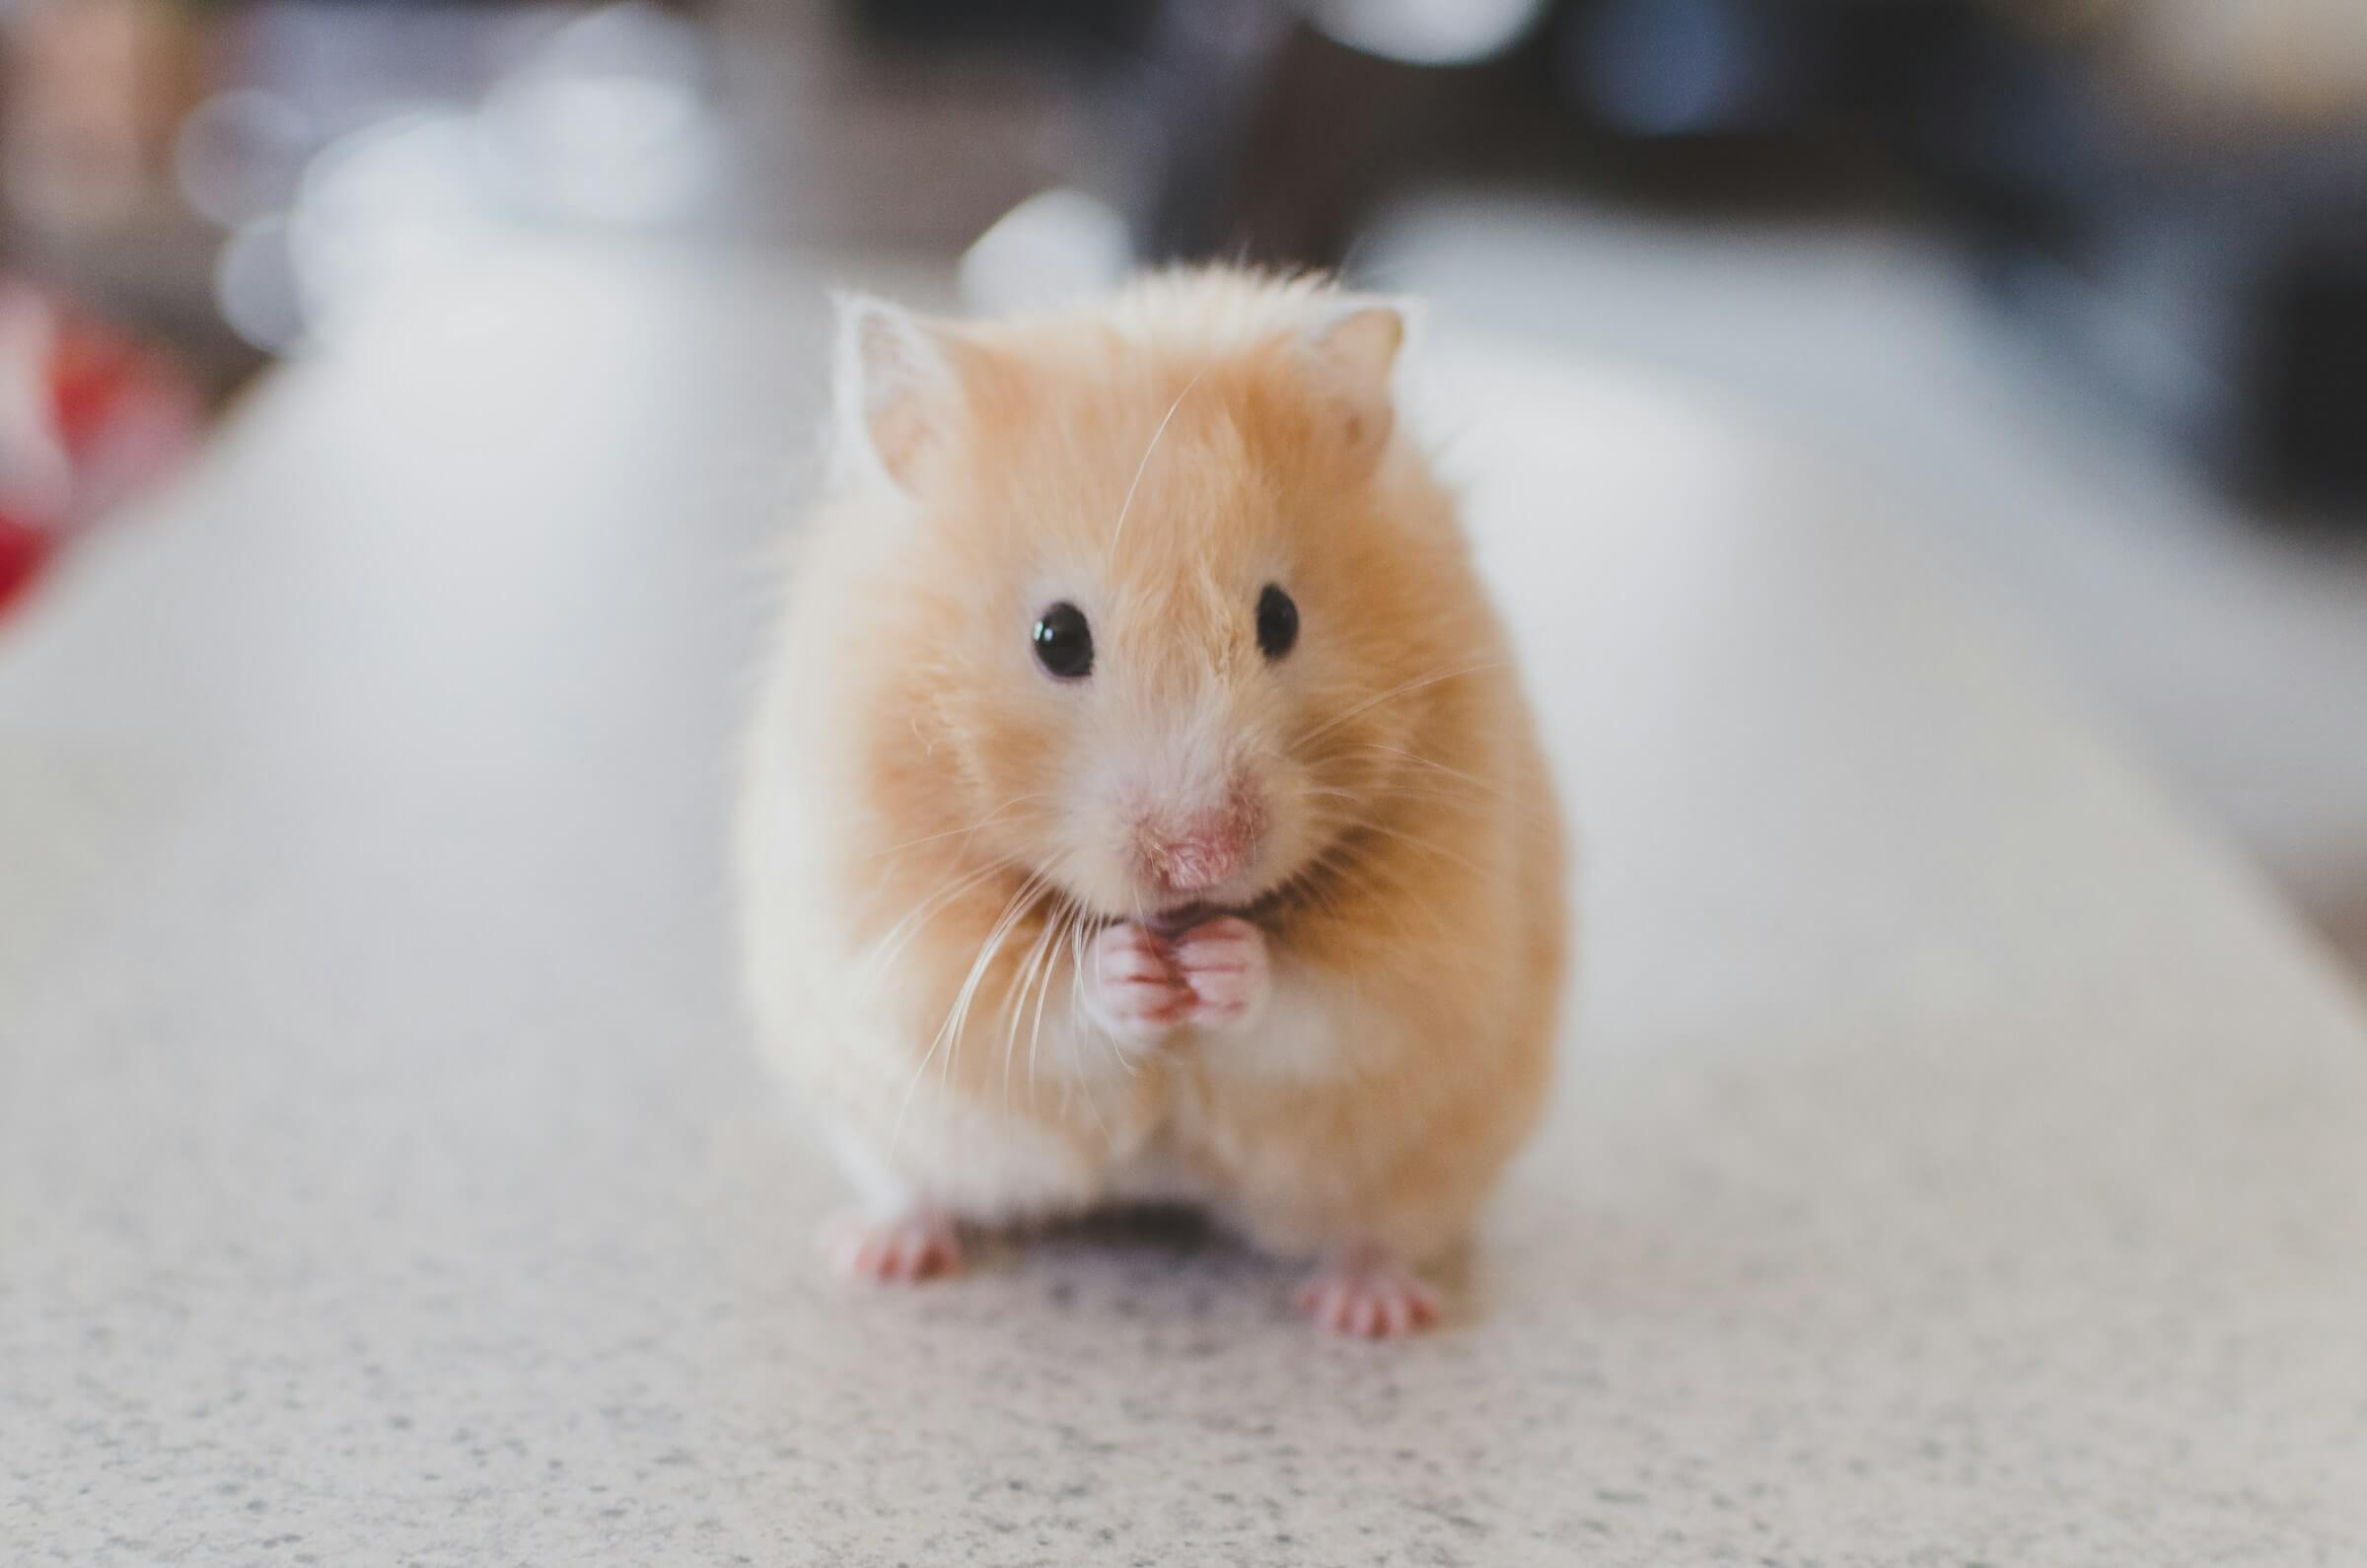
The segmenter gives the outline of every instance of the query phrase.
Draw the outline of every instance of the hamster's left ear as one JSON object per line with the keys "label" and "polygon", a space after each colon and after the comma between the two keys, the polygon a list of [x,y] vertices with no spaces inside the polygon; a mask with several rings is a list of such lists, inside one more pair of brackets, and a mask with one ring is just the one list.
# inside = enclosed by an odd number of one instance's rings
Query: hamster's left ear
{"label": "hamster's left ear", "polygon": [[932,447],[943,440],[963,411],[963,390],[955,359],[960,350],[951,328],[870,296],[842,295],[835,300],[838,333],[834,367],[835,421],[833,463],[842,478],[871,468],[904,489]]}
{"label": "hamster's left ear", "polygon": [[1393,370],[1414,323],[1411,301],[1357,295],[1341,297],[1309,330],[1307,342],[1333,426],[1355,477],[1369,473],[1388,447],[1396,416],[1391,385]]}

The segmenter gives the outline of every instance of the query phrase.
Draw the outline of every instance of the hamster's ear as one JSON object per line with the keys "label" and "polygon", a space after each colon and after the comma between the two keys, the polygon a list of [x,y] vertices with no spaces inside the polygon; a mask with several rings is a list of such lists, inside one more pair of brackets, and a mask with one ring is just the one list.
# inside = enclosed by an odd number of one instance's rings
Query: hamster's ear
{"label": "hamster's ear", "polygon": [[1308,344],[1332,423],[1354,476],[1361,478],[1376,465],[1388,445],[1396,417],[1390,380],[1399,352],[1409,333],[1411,309],[1407,302],[1369,296],[1345,296],[1314,323],[1308,334]]}
{"label": "hamster's ear", "polygon": [[834,369],[835,463],[841,475],[873,469],[907,489],[920,460],[960,414],[962,392],[947,328],[876,298],[843,294],[835,299],[838,332]]}

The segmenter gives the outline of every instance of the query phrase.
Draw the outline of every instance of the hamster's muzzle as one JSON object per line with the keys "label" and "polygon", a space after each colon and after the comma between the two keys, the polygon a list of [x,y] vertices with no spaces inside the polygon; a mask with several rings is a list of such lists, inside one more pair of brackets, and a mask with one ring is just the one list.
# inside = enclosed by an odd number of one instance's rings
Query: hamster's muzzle
{"label": "hamster's muzzle", "polygon": [[1132,845],[1137,874],[1162,899],[1186,898],[1212,891],[1245,872],[1255,861],[1265,831],[1265,811],[1247,785],[1235,784],[1216,807],[1147,813],[1136,820]]}

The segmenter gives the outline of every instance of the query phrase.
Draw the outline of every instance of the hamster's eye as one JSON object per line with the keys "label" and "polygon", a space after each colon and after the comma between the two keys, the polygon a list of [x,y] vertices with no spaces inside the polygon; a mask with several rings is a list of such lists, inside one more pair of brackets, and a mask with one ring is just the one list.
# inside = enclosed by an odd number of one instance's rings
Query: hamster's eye
{"label": "hamster's eye", "polygon": [[1083,612],[1071,603],[1059,602],[1046,608],[1034,625],[1032,636],[1037,659],[1049,674],[1064,679],[1081,678],[1090,673],[1093,662],[1093,645],[1089,624]]}
{"label": "hamster's eye", "polygon": [[1256,637],[1259,648],[1269,660],[1278,660],[1288,653],[1296,643],[1299,626],[1299,615],[1294,602],[1279,586],[1270,584],[1261,591],[1256,607]]}

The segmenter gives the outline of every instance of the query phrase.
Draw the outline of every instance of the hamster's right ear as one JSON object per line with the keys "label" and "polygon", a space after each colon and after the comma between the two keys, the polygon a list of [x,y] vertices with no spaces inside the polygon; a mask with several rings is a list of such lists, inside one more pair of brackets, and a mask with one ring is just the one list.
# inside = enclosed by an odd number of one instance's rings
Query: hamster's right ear
{"label": "hamster's right ear", "polygon": [[1396,418],[1391,375],[1415,319],[1411,302],[1366,295],[1332,296],[1330,311],[1308,329],[1307,340],[1329,424],[1348,476],[1360,478],[1371,471],[1387,449]]}
{"label": "hamster's right ear", "polygon": [[875,469],[899,487],[909,489],[915,471],[932,446],[943,439],[960,411],[962,389],[954,358],[958,351],[949,328],[870,296],[842,295],[835,298],[838,330],[834,369],[834,462],[841,475]]}

